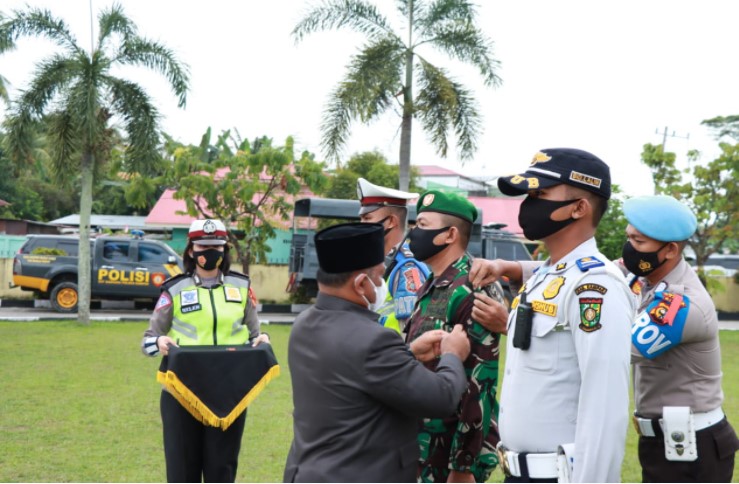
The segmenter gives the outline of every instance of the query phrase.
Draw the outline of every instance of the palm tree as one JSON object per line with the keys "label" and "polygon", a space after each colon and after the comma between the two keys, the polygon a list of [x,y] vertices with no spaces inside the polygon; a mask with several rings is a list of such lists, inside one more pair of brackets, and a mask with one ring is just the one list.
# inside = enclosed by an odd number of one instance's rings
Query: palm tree
{"label": "palm tree", "polygon": [[[126,169],[132,173],[147,173],[147,166],[160,158],[159,148],[158,113],[146,91],[138,84],[111,74],[113,67],[130,65],[146,67],[160,73],[166,78],[178,100],[178,107],[185,107],[189,79],[188,68],[177,60],[172,52],[164,46],[139,35],[136,26],[124,13],[120,5],[114,5],[99,14],[99,34],[93,50],[89,53],[81,47],[63,20],[53,17],[50,11],[30,7],[3,19],[0,25],[0,53],[8,51],[21,36],[47,37],[58,45],[62,50],[37,64],[35,75],[28,88],[11,104],[10,115],[5,122],[8,151],[17,163],[30,161],[34,129],[42,117],[46,118],[47,136],[52,152],[52,163],[57,176],[64,179],[79,172],[81,189],[80,202],[80,241],[88,240],[94,178],[108,160],[116,134],[112,124],[121,124],[127,136],[125,153]],[[80,323],[89,324],[90,288],[90,245],[80,242],[78,272],[79,288],[78,314]]]}
{"label": "palm tree", "polygon": [[[470,64],[478,69],[487,86],[497,86],[501,82],[496,72],[499,64],[492,56],[492,44],[475,24],[476,8],[471,2],[464,0],[399,0],[395,2],[407,28],[404,37],[392,30],[389,22],[373,5],[364,0],[327,0],[311,10],[294,28],[292,34],[297,43],[312,32],[345,27],[366,35],[367,42],[351,60],[345,77],[332,93],[322,121],[322,145],[328,156],[336,161],[349,135],[349,123],[356,118],[367,124],[381,115],[398,100],[401,115],[400,168],[400,189],[407,190],[409,185],[412,120],[417,117],[440,156],[447,157],[449,128],[453,129],[461,159],[470,159],[475,152],[481,121],[472,93],[449,76],[446,70],[436,66],[422,55],[422,48],[427,45],[437,49],[454,59]],[[414,98],[414,79],[420,89]]]}

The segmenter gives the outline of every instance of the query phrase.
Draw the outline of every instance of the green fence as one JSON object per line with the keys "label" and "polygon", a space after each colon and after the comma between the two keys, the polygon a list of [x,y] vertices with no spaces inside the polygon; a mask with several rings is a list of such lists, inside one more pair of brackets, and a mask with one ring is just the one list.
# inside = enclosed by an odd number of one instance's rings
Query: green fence
{"label": "green fence", "polygon": [[25,236],[4,235],[0,235],[0,258],[12,259],[17,252],[26,240]]}

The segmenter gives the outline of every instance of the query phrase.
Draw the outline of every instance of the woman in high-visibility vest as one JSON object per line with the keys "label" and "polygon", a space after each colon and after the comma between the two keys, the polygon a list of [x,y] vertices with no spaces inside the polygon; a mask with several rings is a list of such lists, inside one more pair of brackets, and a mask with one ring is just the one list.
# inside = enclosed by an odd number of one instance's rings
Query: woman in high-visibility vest
{"label": "woman in high-visibility vest", "polygon": [[[230,270],[228,238],[226,228],[219,219],[194,220],[189,230],[187,245],[183,255],[185,273],[169,279],[163,283],[161,295],[156,305],[143,339],[142,350],[147,356],[168,355],[170,346],[235,345],[269,343],[267,333],[260,333],[255,299],[248,276]],[[206,425],[196,418],[166,389],[162,393],[160,406],[162,416],[167,477],[168,482],[235,482],[238,456],[246,418],[246,410],[225,429]]]}

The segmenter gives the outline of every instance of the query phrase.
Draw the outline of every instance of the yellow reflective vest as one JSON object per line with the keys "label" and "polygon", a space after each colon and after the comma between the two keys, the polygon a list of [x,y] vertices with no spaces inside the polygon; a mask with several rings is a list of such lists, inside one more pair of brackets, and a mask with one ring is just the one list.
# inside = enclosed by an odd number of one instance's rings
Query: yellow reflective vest
{"label": "yellow reflective vest", "polygon": [[245,323],[245,315],[249,300],[248,294],[250,282],[248,276],[231,273],[225,276],[221,275],[222,283],[210,288],[200,286],[195,276],[183,277],[173,280],[174,284],[166,288],[172,297],[173,305],[173,316],[172,325],[168,335],[181,346],[196,345],[234,345],[246,343],[249,339],[249,330]]}

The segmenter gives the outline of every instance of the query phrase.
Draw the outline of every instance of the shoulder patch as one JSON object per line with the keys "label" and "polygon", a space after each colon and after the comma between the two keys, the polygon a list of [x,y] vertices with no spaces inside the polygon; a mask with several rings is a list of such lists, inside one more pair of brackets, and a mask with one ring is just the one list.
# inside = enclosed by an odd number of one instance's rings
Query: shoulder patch
{"label": "shoulder patch", "polygon": [[168,292],[162,292],[162,293],[155,306],[154,311],[158,311],[172,305],[172,299]]}
{"label": "shoulder patch", "polygon": [[576,295],[579,295],[584,292],[589,291],[596,292],[602,294],[602,295],[607,293],[607,288],[601,285],[593,283],[586,283],[577,287],[575,290]]}
{"label": "shoulder patch", "polygon": [[565,282],[566,278],[562,276],[559,276],[554,279],[550,281],[544,290],[542,294],[545,300],[553,299],[558,295]]}
{"label": "shoulder patch", "polygon": [[603,301],[603,298],[594,298],[585,297],[579,298],[580,310],[580,329],[586,332],[593,332],[601,329],[600,319]]}
{"label": "shoulder patch", "polygon": [[634,276],[634,277],[630,283],[629,286],[632,292],[636,295],[640,295],[642,291],[643,283],[639,280],[638,276]]}
{"label": "shoulder patch", "polygon": [[593,268],[602,266],[606,265],[596,257],[585,257],[575,261],[578,267],[583,273]]}
{"label": "shoulder patch", "polygon": [[656,292],[654,299],[643,312],[638,315],[632,326],[632,342],[634,346],[645,358],[652,359],[657,357],[672,348],[680,344],[684,327],[686,323],[690,306],[690,302],[688,297],[670,293]]}

